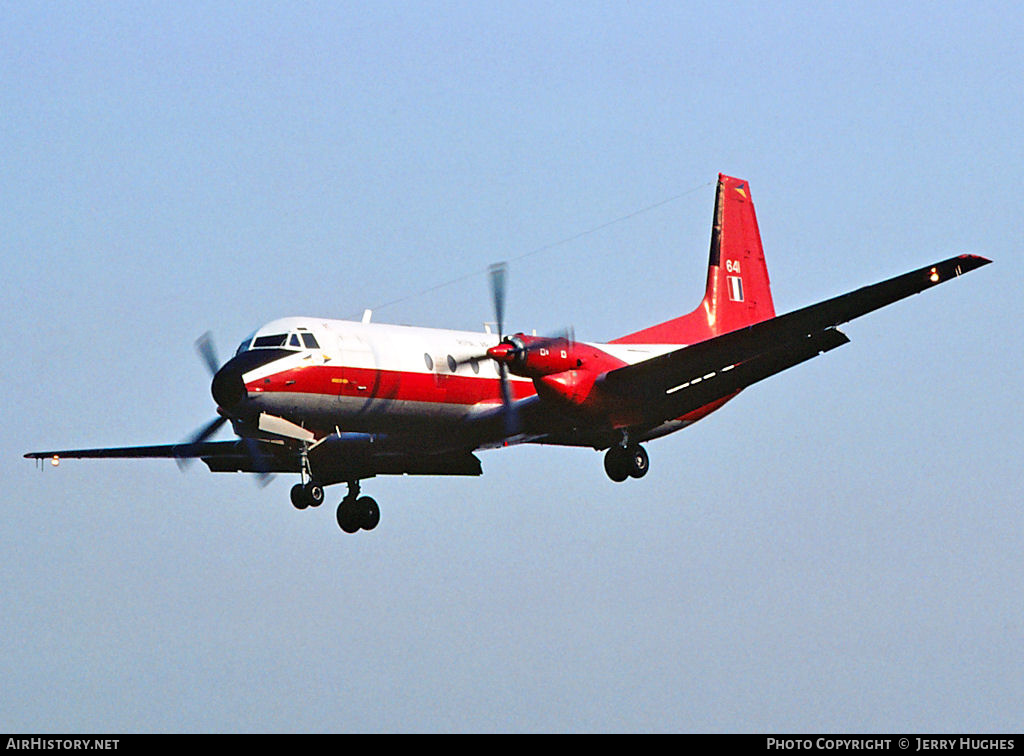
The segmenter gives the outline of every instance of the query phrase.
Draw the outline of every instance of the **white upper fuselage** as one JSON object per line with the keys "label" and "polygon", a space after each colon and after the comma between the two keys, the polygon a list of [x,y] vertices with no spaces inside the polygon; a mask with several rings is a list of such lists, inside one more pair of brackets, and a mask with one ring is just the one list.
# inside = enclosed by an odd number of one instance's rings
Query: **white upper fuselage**
{"label": "white upper fuselage", "polygon": [[[250,397],[263,411],[328,431],[336,428],[369,432],[383,431],[408,421],[447,421],[502,404],[498,364],[483,355],[501,339],[495,333],[477,332],[290,316],[267,323],[239,347],[239,352],[275,348],[280,357],[245,373],[242,378]],[[629,365],[677,349],[679,345],[595,344],[591,345]],[[521,400],[536,393],[531,379],[510,374],[511,394]]]}

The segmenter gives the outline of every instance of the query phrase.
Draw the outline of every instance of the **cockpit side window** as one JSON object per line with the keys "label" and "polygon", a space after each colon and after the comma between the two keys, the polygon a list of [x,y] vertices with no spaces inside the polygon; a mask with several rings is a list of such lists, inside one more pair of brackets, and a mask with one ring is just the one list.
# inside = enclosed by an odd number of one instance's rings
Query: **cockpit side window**
{"label": "cockpit side window", "polygon": [[290,338],[288,344],[289,346],[297,348],[301,348],[301,345],[299,341],[298,335],[295,333],[291,333]]}
{"label": "cockpit side window", "polygon": [[306,348],[313,349],[318,349],[319,346],[315,338],[312,333],[304,332],[301,335],[304,344]]}

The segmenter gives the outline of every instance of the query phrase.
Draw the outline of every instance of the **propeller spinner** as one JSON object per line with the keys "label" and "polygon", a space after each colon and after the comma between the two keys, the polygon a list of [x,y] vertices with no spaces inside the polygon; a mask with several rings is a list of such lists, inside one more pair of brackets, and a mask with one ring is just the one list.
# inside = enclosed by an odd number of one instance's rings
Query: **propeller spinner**
{"label": "propeller spinner", "polygon": [[521,430],[520,420],[513,396],[509,377],[510,371],[518,373],[531,355],[541,354],[557,344],[560,350],[571,349],[572,339],[571,331],[566,331],[563,335],[554,337],[529,337],[522,334],[505,336],[505,312],[508,271],[507,264],[503,262],[490,265],[489,272],[492,299],[499,338],[499,343],[491,347],[483,354],[461,360],[460,365],[486,358],[495,362],[499,375],[506,436],[511,437],[519,434]]}
{"label": "propeller spinner", "polygon": [[[237,371],[225,370],[218,357],[211,334],[208,330],[196,340],[194,345],[212,377],[212,385],[211,390],[218,405],[218,416],[200,428],[179,447],[183,455],[193,453],[199,445],[211,438],[230,418],[228,413],[245,395],[245,388]],[[242,437],[243,441],[250,456],[257,467],[262,466],[263,456],[255,438]],[[257,479],[260,486],[265,486],[274,476],[261,468]],[[179,456],[176,461],[182,470],[195,459],[191,456]]]}

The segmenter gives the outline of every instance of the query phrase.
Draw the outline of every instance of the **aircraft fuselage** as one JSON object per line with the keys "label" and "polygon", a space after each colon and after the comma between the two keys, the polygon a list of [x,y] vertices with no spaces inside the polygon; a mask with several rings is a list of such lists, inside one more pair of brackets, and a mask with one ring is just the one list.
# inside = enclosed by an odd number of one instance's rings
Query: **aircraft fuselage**
{"label": "aircraft fuselage", "polygon": [[[370,433],[412,428],[441,431],[476,414],[501,407],[502,399],[498,364],[483,355],[500,340],[497,334],[292,316],[273,321],[261,327],[219,371],[212,392],[220,407],[230,408],[243,398],[248,410],[282,417],[324,436],[341,427],[349,431]],[[678,349],[682,345],[588,344],[575,345],[610,357],[624,366]],[[525,399],[538,393],[533,379],[510,374],[509,385],[513,400]],[[217,386],[230,382],[235,395]]]}

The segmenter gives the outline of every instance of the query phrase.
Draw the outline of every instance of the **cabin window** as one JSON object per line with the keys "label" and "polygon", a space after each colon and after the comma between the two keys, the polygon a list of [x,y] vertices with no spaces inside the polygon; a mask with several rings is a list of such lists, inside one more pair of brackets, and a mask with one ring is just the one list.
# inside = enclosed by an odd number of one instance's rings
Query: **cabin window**
{"label": "cabin window", "polygon": [[434,367],[434,363],[432,357],[427,352],[423,354],[425,364],[428,370],[432,371]]}
{"label": "cabin window", "polygon": [[455,373],[458,367],[456,361],[452,355],[447,355],[447,364],[450,372]]}

